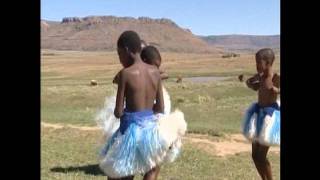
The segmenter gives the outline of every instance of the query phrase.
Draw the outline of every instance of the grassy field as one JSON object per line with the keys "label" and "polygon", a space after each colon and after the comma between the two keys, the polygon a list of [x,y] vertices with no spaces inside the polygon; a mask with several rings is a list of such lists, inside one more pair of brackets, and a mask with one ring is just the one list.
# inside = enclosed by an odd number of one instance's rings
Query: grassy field
{"label": "grassy field", "polygon": [[[253,54],[243,54],[240,58],[224,59],[212,54],[190,54],[162,53],[163,61],[162,68],[166,70],[171,78],[165,81],[164,85],[170,94],[173,108],[178,108],[184,112],[188,127],[188,132],[206,134],[221,138],[228,134],[235,133],[240,133],[240,126],[243,113],[247,106],[256,99],[256,93],[250,90],[242,83],[238,82],[237,75],[242,74],[248,75],[255,73],[255,63]],[[94,118],[98,110],[102,108],[106,97],[115,93],[116,86],[110,83],[115,73],[121,69],[116,52],[98,52],[54,51],[44,50],[41,62],[41,121],[49,123],[70,124],[82,126],[96,126]],[[103,142],[99,141],[102,133],[96,132],[86,132],[67,129],[54,130],[43,128],[41,136],[42,165],[41,176],[45,179],[106,179],[96,167],[97,161],[96,153]],[[177,162],[163,167],[159,179],[259,179],[252,163],[249,152],[223,158],[210,155],[200,148],[195,149],[191,143],[185,143],[181,157]],[[175,81],[177,76],[187,77],[196,76],[229,76],[228,80],[204,83],[197,83],[184,81],[178,85]],[[275,178],[279,180],[279,154],[270,153],[270,157],[273,165]],[[275,71],[279,73],[279,58],[277,57],[275,64]],[[93,86],[89,85],[92,79],[98,80],[99,86]]]}
{"label": "grassy field", "polygon": [[[101,132],[94,132],[82,131],[71,129],[62,129],[56,130],[47,128],[43,128],[41,142],[41,162],[42,166],[41,171],[41,179],[107,179],[99,169],[96,156],[102,143]],[[193,180],[197,179],[212,180],[223,180],[228,179],[232,180],[237,179],[250,180],[259,179],[252,162],[250,153],[241,153],[233,156],[217,157],[207,153],[193,144],[186,142],[183,147],[181,155],[175,163],[169,164],[162,167],[159,179],[166,180]],[[275,179],[279,179],[279,154],[271,153],[269,155],[275,177]],[[135,179],[142,179],[140,175]]]}

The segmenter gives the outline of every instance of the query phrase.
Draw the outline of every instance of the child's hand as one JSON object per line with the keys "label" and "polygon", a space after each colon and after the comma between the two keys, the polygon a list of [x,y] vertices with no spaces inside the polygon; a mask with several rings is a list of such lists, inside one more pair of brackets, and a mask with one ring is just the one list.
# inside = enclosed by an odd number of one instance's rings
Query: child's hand
{"label": "child's hand", "polygon": [[250,89],[252,86],[251,79],[250,78],[246,80],[246,84]]}
{"label": "child's hand", "polygon": [[259,74],[257,74],[252,77],[248,79],[247,78],[246,84],[248,87],[256,91],[257,90],[259,89],[260,83],[260,78]]}
{"label": "child's hand", "polygon": [[248,82],[248,83],[252,84],[256,84],[260,82],[260,78],[259,74],[257,74],[247,80]]}

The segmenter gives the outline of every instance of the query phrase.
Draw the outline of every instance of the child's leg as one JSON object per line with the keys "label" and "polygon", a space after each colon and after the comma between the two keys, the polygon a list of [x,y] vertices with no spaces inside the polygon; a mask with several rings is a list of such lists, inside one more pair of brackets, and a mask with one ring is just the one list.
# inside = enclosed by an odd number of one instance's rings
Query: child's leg
{"label": "child's leg", "polygon": [[134,176],[128,176],[130,177],[121,178],[121,180],[133,180],[134,178]]}
{"label": "child's leg", "polygon": [[144,175],[144,176],[143,180],[156,180],[158,176],[160,169],[159,165],[158,167],[157,165],[156,167],[152,169]]}
{"label": "child's leg", "polygon": [[259,162],[258,161],[259,148],[259,144],[257,143],[252,143],[252,158],[259,174],[262,178],[262,179],[266,179],[264,177],[264,173]]}
{"label": "child's leg", "polygon": [[270,147],[266,146],[257,143],[253,143],[252,146],[252,157],[254,161],[256,167],[260,175],[263,180],[272,180],[271,166],[266,156],[268,156],[267,155],[269,148]]}
{"label": "child's leg", "polygon": [[120,179],[116,178],[112,178],[108,177],[108,180],[133,180],[134,178],[134,176],[128,176],[130,177],[118,178]]}

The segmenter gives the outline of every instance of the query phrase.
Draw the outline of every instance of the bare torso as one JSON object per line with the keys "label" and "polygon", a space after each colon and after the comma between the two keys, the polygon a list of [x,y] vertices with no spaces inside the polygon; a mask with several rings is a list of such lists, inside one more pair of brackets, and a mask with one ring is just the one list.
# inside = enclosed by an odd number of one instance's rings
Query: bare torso
{"label": "bare torso", "polygon": [[135,64],[126,69],[124,74],[126,79],[126,83],[125,94],[124,93],[126,104],[126,109],[130,111],[138,111],[146,109],[152,109],[156,95],[160,78],[159,77],[159,73],[158,69],[153,66],[143,63]]}
{"label": "bare torso", "polygon": [[274,80],[273,77],[274,77],[272,73],[271,75],[266,76],[262,76],[260,82],[258,92],[258,104],[263,107],[269,106],[271,105],[277,101],[278,94],[271,90],[273,86],[276,86],[276,83],[272,80]]}
{"label": "bare torso", "polygon": [[266,107],[272,105],[272,104],[277,102],[278,94],[278,93],[273,90],[273,86],[280,88],[280,76],[276,74],[270,73],[271,74],[261,76],[260,78],[260,76],[256,74],[256,75],[248,79],[247,83],[248,87],[254,90],[258,91],[258,104],[263,107]]}

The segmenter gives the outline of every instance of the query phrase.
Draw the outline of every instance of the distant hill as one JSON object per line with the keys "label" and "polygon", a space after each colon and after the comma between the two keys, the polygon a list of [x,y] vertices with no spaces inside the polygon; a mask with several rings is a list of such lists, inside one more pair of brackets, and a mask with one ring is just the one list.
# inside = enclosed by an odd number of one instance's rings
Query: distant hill
{"label": "distant hill", "polygon": [[172,21],[168,19],[153,19],[146,17],[133,18],[131,17],[99,16],[89,16],[84,18],[74,17],[69,17],[65,18],[60,22],[41,20],[41,48],[45,49],[66,50],[85,50],[89,51],[104,50],[112,51],[116,50],[116,42],[121,33],[126,30],[133,30],[137,32],[143,40],[158,47],[161,51],[182,52],[199,52],[218,53],[222,51],[210,45],[199,37],[194,35],[190,30],[182,28]]}
{"label": "distant hill", "polygon": [[220,47],[224,49],[224,51],[236,51],[240,52],[249,51],[256,51],[257,49],[264,48],[270,48],[274,49],[274,51],[278,52],[280,48],[280,35],[261,36],[251,35],[220,35],[216,36],[215,35],[211,36],[198,36],[202,39],[211,45],[215,47]]}

